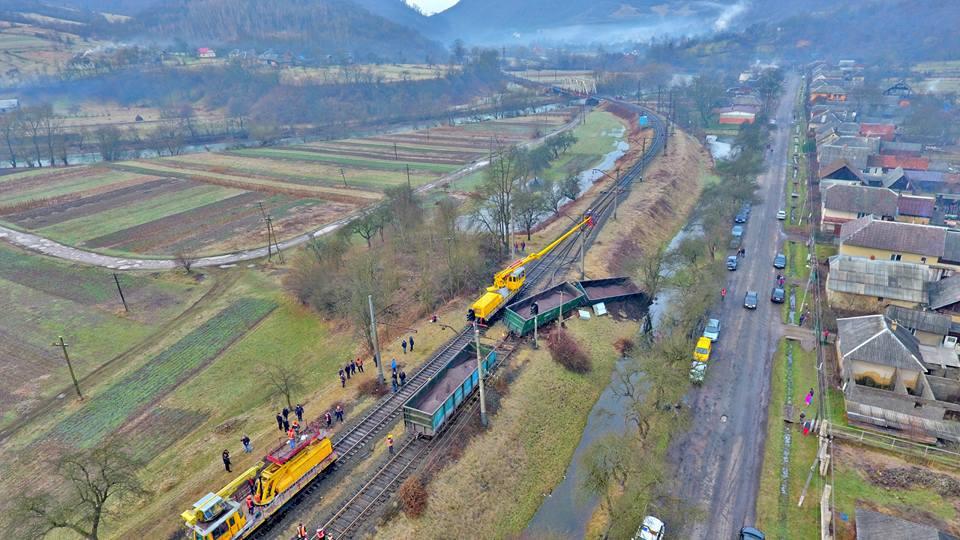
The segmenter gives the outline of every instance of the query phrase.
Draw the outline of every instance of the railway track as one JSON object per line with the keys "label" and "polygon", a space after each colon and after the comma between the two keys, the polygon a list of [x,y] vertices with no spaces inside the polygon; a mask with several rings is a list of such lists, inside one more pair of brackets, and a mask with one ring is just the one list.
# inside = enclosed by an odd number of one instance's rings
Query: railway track
{"label": "railway track", "polygon": [[[340,432],[332,441],[339,458],[333,468],[334,472],[353,465],[354,458],[359,454],[372,452],[372,443],[383,437],[386,429],[393,425],[402,411],[403,405],[473,339],[472,326],[466,325],[408,377],[405,385],[397,392],[384,397],[361,419]],[[349,537],[356,528],[362,517],[370,515],[389,498],[393,491],[412,469],[409,464],[402,464],[401,456],[412,456],[410,463],[420,461],[431,442],[420,439],[403,441],[400,450],[327,521],[325,526],[340,531],[334,538]],[[647,113],[656,134],[643,157],[621,177],[619,182],[596,198],[592,208],[595,226],[591,231],[599,231],[612,213],[615,197],[624,198],[628,193],[633,181],[639,177],[648,163],[663,147],[666,136],[663,121],[652,112],[636,106],[628,105],[639,112]],[[589,248],[595,236],[588,231],[570,237],[530,269],[524,285],[511,301],[517,301],[551,284],[557,271],[579,257],[578,242],[585,242],[584,250]],[[323,483],[315,481],[294,501],[294,505],[311,505],[319,500],[316,492]],[[287,512],[267,531],[288,528],[293,520],[288,517],[296,512]],[[585,240],[580,234],[589,234]]]}

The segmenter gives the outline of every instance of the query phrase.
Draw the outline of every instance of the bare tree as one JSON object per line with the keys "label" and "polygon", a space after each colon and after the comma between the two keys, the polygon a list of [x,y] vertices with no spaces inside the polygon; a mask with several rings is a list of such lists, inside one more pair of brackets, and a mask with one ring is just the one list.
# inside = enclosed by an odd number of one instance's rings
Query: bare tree
{"label": "bare tree", "polygon": [[65,144],[63,129],[64,121],[62,117],[54,115],[52,107],[44,107],[44,113],[40,118],[45,141],[48,158],[51,167],[55,166],[57,158],[57,151],[60,146]]}
{"label": "bare tree", "polygon": [[20,111],[16,110],[5,114],[0,115],[0,134],[3,138],[3,144],[7,151],[7,160],[10,164],[12,168],[17,168],[19,163],[18,159],[21,131],[23,126]]}
{"label": "bare tree", "polygon": [[298,392],[302,389],[303,384],[299,374],[292,369],[282,365],[275,365],[269,366],[263,365],[260,370],[264,379],[272,390],[273,395],[278,395],[285,399],[288,409],[293,409],[292,398],[292,394]]}
{"label": "bare tree", "polygon": [[110,162],[117,160],[120,154],[122,142],[122,133],[116,126],[104,126],[96,129],[94,133],[99,151],[103,160]]}
{"label": "bare tree", "polygon": [[175,253],[175,258],[176,264],[180,267],[184,269],[187,274],[191,274],[193,265],[196,261],[196,257],[192,254],[182,250]]}
{"label": "bare tree", "polygon": [[109,442],[101,446],[89,450],[73,451],[56,462],[56,470],[62,481],[55,492],[41,492],[19,498],[14,511],[14,521],[26,536],[41,538],[53,530],[62,529],[70,530],[87,540],[98,540],[103,522],[116,515],[107,508],[118,501],[143,496],[148,493],[136,475],[141,464],[133,458],[119,445]]}

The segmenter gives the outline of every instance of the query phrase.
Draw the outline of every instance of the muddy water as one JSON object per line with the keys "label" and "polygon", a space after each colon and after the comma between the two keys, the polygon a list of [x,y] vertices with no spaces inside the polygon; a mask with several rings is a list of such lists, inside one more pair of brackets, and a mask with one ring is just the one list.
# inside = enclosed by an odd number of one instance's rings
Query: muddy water
{"label": "muddy water", "polygon": [[[596,497],[587,496],[580,490],[582,457],[592,443],[609,434],[623,433],[626,428],[625,405],[622,396],[623,384],[619,375],[630,366],[631,359],[622,359],[617,363],[609,384],[599,398],[590,412],[580,441],[560,483],[551,493],[546,495],[539,509],[527,527],[527,532],[533,534],[553,533],[568,538],[584,538],[588,523],[599,502]],[[648,315],[654,330],[668,311],[674,294],[670,289],[663,289],[649,307]],[[670,242],[668,251],[675,249],[683,239],[692,234],[699,234],[697,227],[689,227],[681,230]],[[663,268],[662,275],[667,278],[672,274],[673,268]]]}

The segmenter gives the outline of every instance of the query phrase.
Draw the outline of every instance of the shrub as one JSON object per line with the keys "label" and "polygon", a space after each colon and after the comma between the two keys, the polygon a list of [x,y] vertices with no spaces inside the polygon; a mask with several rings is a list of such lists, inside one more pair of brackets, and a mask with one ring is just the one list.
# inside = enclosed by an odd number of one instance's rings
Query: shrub
{"label": "shrub", "polygon": [[428,500],[428,493],[424,484],[419,476],[412,476],[403,482],[398,491],[398,499],[406,515],[411,518],[418,518],[423,514],[427,506]]}
{"label": "shrub", "polygon": [[359,384],[358,388],[360,395],[369,396],[376,398],[386,395],[389,391],[388,386],[381,383],[379,376],[375,374],[375,377],[364,380]]}
{"label": "shrub", "polygon": [[567,332],[562,331],[558,329],[550,334],[547,339],[548,348],[553,360],[572,372],[577,373],[588,373],[592,368],[592,364],[590,359],[577,341]]}
{"label": "shrub", "polygon": [[621,357],[626,356],[635,349],[635,344],[630,338],[623,337],[616,340],[614,347],[617,352]]}

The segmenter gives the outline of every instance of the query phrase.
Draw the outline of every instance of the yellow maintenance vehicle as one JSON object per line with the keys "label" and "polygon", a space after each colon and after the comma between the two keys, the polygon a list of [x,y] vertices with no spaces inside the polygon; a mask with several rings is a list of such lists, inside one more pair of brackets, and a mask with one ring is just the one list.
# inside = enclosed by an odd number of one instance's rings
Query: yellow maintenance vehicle
{"label": "yellow maintenance vehicle", "polygon": [[192,508],[180,514],[187,528],[191,530],[194,540],[239,540],[249,536],[288,503],[290,499],[335,462],[337,458],[329,438],[320,429],[308,428],[298,433],[293,445],[285,444],[273,450],[259,462],[245,471],[216,493],[209,493],[195,503]]}
{"label": "yellow maintenance vehicle", "polygon": [[523,286],[526,276],[526,265],[541,258],[549,253],[561,243],[575,233],[589,226],[593,226],[593,218],[589,210],[579,222],[564,234],[539,251],[517,260],[501,271],[495,274],[492,285],[487,287],[485,293],[473,303],[468,311],[468,320],[476,319],[482,322],[488,320],[510,298]]}

